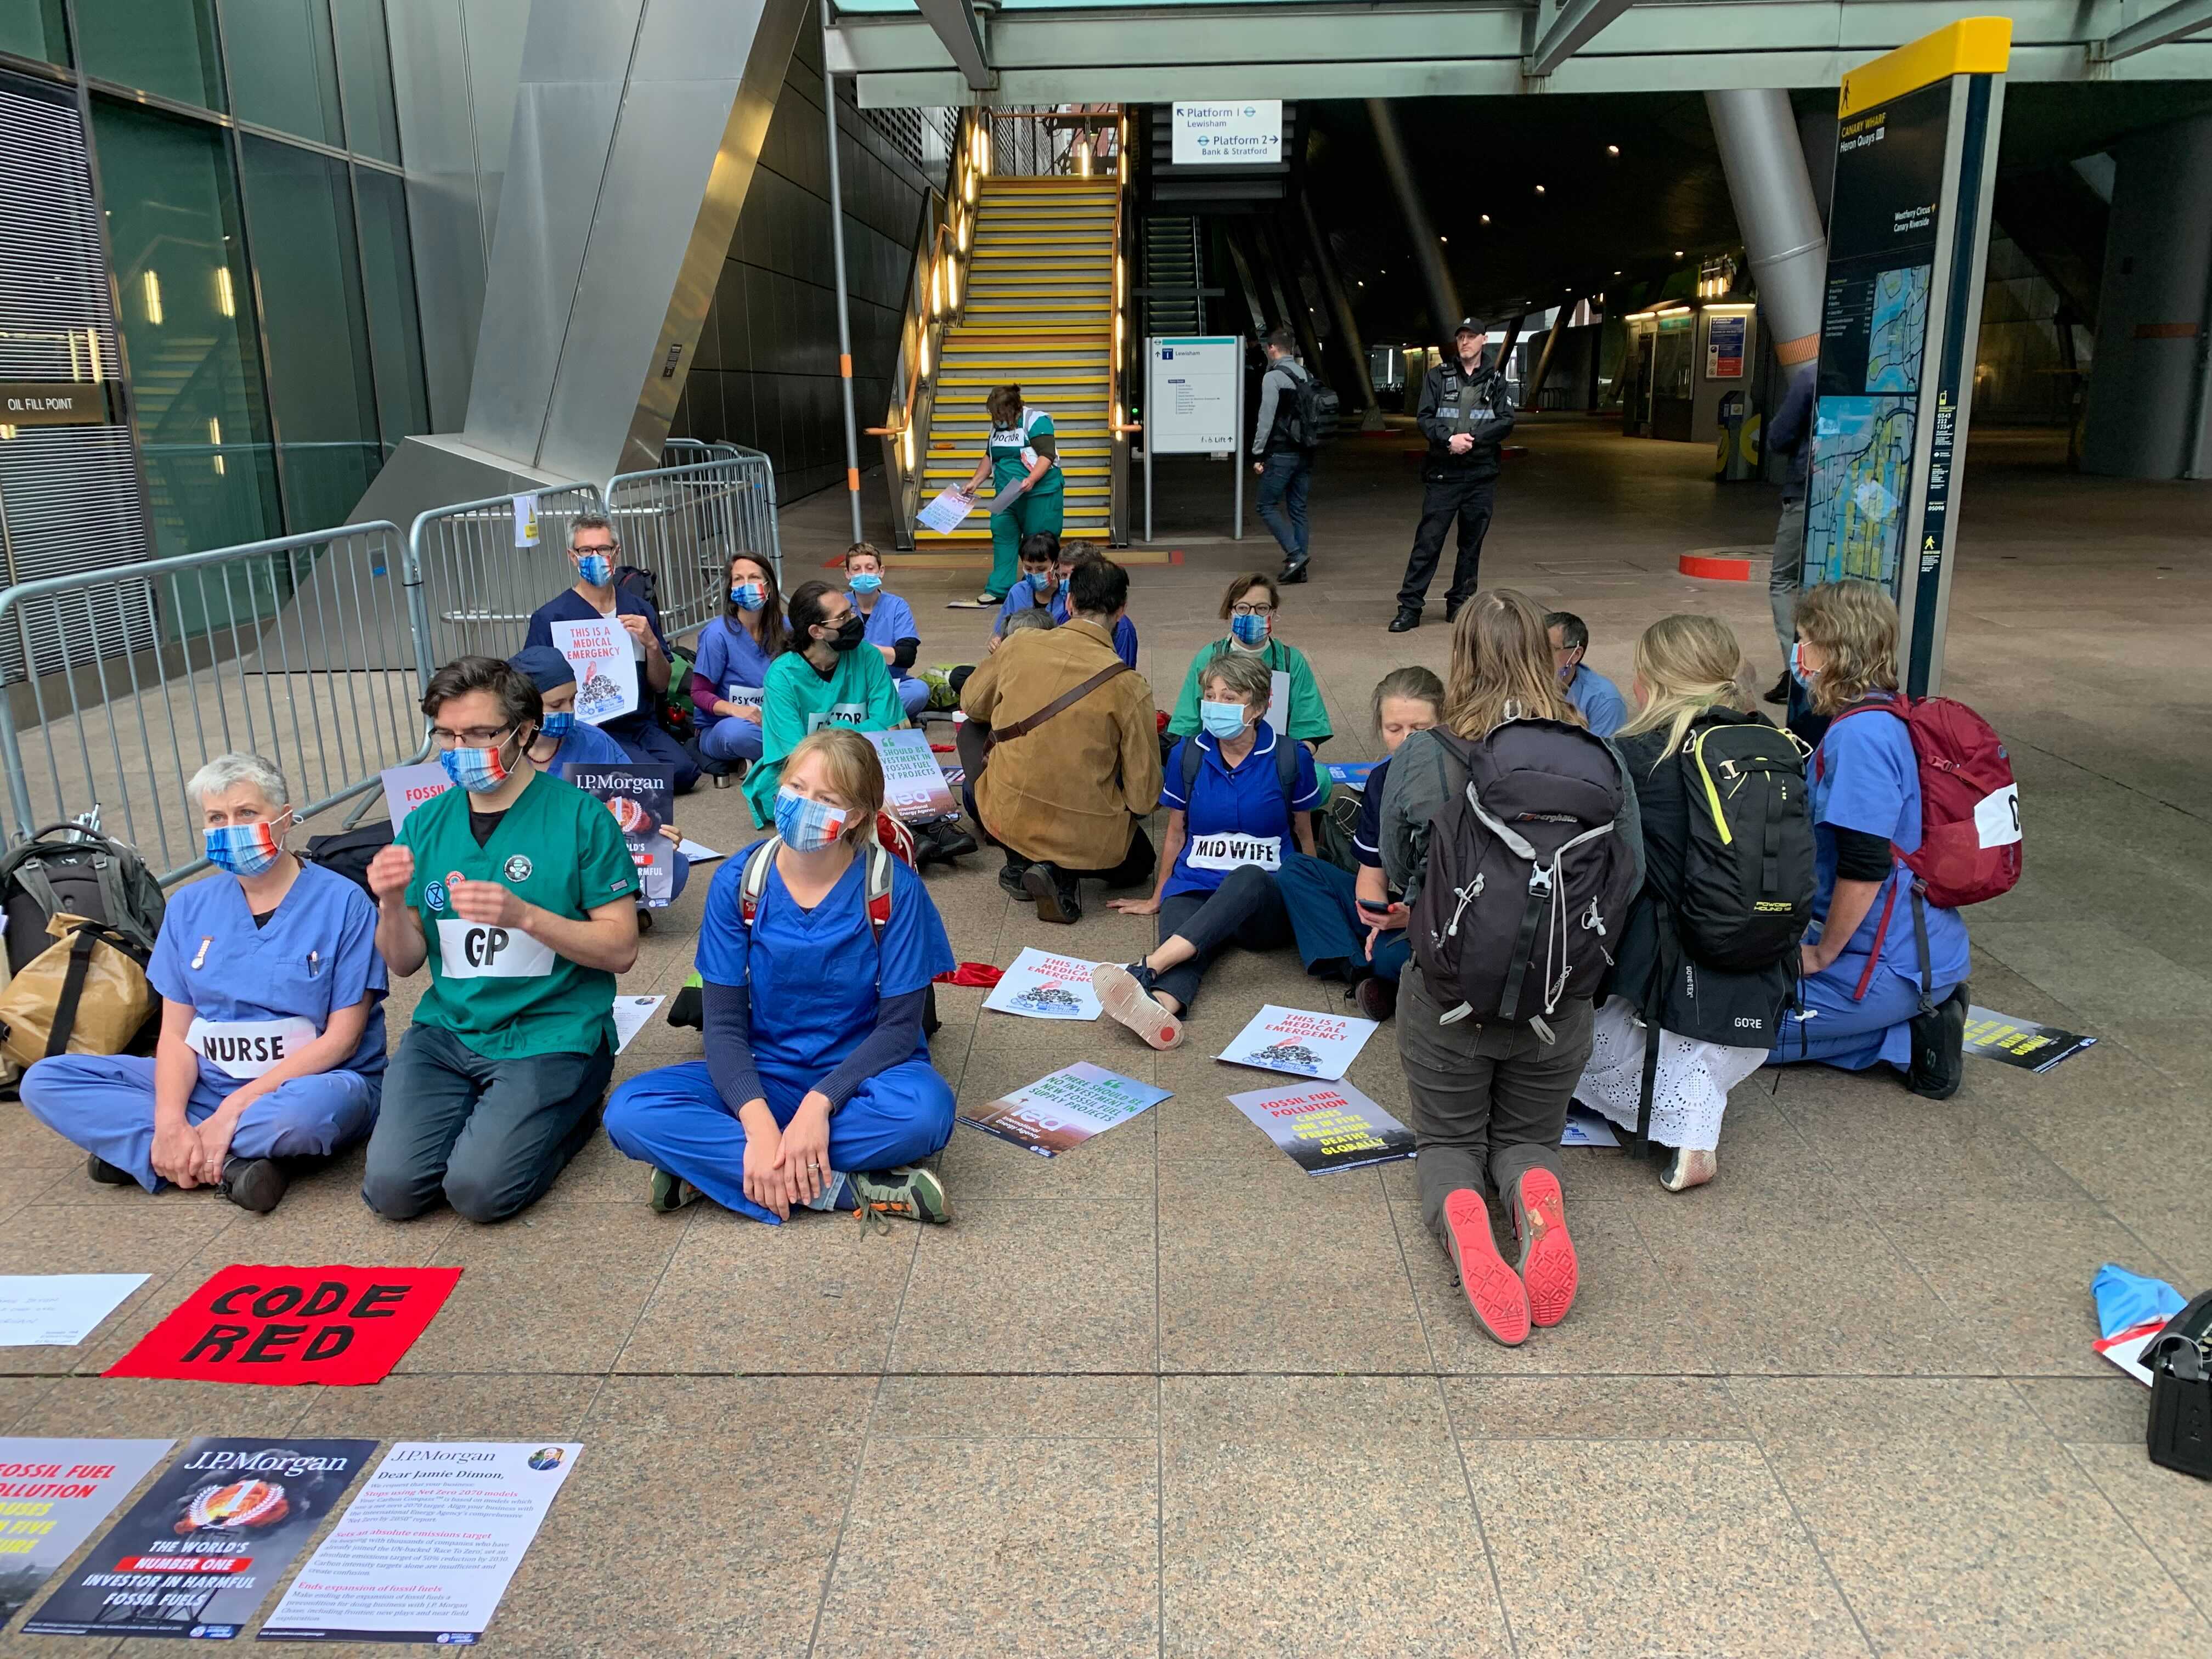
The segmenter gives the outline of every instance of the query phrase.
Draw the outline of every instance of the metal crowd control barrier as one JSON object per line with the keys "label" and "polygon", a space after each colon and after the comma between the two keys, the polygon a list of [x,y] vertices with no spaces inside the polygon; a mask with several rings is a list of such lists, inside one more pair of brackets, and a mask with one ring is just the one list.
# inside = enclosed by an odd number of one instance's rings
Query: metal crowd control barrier
{"label": "metal crowd control barrier", "polygon": [[208,758],[240,750],[273,760],[288,778],[300,819],[375,788],[381,769],[427,758],[428,748],[418,701],[428,670],[403,578],[404,545],[394,524],[377,522],[17,584],[0,591],[0,653],[12,705],[0,727],[12,830],[22,837],[98,807],[104,831],[135,844],[165,885],[203,867],[202,837],[185,785]]}
{"label": "metal crowd control barrier", "polygon": [[759,554],[769,562],[781,588],[783,585],[772,464],[765,455],[732,445],[716,445],[726,455],[693,464],[619,475],[608,483],[605,499],[626,562],[652,571],[658,580],[658,602],[665,630],[672,635],[698,626],[722,612],[727,561],[740,550]]}
{"label": "metal crowd control barrier", "polygon": [[415,520],[408,535],[409,583],[419,601],[426,662],[434,666],[470,653],[507,657],[521,647],[530,615],[543,603],[573,585],[577,576],[567,552],[570,526],[579,515],[605,514],[605,500],[595,486],[579,483],[488,498],[424,512]]}

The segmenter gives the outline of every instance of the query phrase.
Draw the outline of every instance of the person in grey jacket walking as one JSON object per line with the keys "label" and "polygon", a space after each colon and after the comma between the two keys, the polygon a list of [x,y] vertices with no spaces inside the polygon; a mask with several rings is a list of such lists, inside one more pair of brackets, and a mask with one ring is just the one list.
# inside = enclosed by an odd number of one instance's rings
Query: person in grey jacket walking
{"label": "person in grey jacket walking", "polygon": [[[1565,1223],[1559,1144],[1570,1103],[1592,1048],[1594,1006],[1587,998],[1565,1000],[1547,1022],[1522,1024],[1460,1019],[1446,1024],[1443,1008],[1428,989],[1417,953],[1401,975],[1397,1025],[1418,1150],[1417,1175],[1425,1220],[1458,1269],[1465,1294],[1484,1330],[1507,1346],[1564,1319],[1578,1286],[1578,1262]],[[1542,608],[1513,589],[1488,589],[1471,599],[1455,625],[1443,726],[1460,738],[1480,742],[1506,721],[1527,717],[1584,726],[1554,675]],[[1387,882],[1410,911],[1426,874],[1431,828],[1460,781],[1447,770],[1445,750],[1431,732],[1409,735],[1392,761],[1382,804],[1381,857]],[[1615,825],[1639,879],[1644,864],[1640,817],[1630,787]],[[1519,1249],[1510,1266],[1497,1249],[1486,1204],[1494,1193],[1506,1203]],[[1620,751],[1603,738],[1618,765]]]}
{"label": "person in grey jacket walking", "polygon": [[1287,327],[1277,327],[1264,337],[1267,366],[1261,380],[1252,448],[1255,471],[1259,476],[1257,511],[1284,550],[1285,562],[1277,579],[1283,585],[1306,581],[1310,545],[1307,504],[1314,455],[1310,434],[1302,432],[1297,420],[1300,384],[1308,379],[1308,370],[1294,357],[1295,337]]}

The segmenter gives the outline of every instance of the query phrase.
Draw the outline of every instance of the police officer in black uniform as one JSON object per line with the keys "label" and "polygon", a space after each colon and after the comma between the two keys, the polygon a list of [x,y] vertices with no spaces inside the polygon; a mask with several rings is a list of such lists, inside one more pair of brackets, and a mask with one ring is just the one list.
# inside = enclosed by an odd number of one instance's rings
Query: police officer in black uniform
{"label": "police officer in black uniform", "polygon": [[1425,377],[1418,412],[1419,427],[1428,439],[1422,514],[1389,631],[1404,632],[1419,626],[1427,590],[1438,563],[1446,532],[1455,517],[1459,525],[1454,576],[1446,595],[1446,620],[1449,622],[1475,590],[1481,545],[1492,516],[1493,484],[1500,468],[1500,447],[1514,428],[1515,410],[1503,372],[1483,356],[1487,331],[1484,323],[1469,317],[1460,324],[1455,336],[1455,356],[1431,367]]}

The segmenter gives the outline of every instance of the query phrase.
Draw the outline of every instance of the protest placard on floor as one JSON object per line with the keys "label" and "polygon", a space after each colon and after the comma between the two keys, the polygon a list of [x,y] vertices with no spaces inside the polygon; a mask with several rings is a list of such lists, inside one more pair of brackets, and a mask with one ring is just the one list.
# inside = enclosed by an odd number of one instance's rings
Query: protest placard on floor
{"label": "protest placard on floor", "polygon": [[1378,1027],[1375,1022],[1354,1016],[1329,1015],[1266,1004],[1217,1057],[1224,1062],[1338,1081]]}
{"label": "protest placard on floor", "polygon": [[1362,1092],[1348,1085],[1334,1084],[1255,1091],[1231,1096],[1227,1098],[1310,1176],[1408,1158],[1414,1155],[1414,1134]]}
{"label": "protest placard on floor", "polygon": [[370,1640],[468,1646],[488,1628],[516,1571],[582,1448],[579,1443],[396,1443],[299,1574],[258,1633],[262,1640]]}
{"label": "protest placard on floor", "polygon": [[349,1488],[378,1443],[372,1439],[197,1438],[109,1530],[75,1573],[22,1626],[30,1633],[230,1639],[237,1637],[295,1556]]}
{"label": "protest placard on floor", "polygon": [[0,1626],[19,1611],[174,1443],[172,1439],[99,1439],[0,1437]]}
{"label": "protest placard on floor", "polygon": [[1579,1105],[1571,1106],[1560,1143],[1562,1146],[1617,1147],[1620,1145],[1617,1133],[1610,1121],[1600,1115]]}
{"label": "protest placard on floor", "polygon": [[81,1342],[150,1277],[145,1273],[91,1273],[79,1274],[0,1275],[0,1347],[54,1346],[73,1346]]}
{"label": "protest placard on floor", "polygon": [[1970,1006],[1963,1035],[1963,1052],[2041,1074],[2097,1042],[2097,1037],[2070,1032],[2057,1027],[2005,1015],[1978,1006]]}
{"label": "protest placard on floor", "polygon": [[632,638],[617,617],[576,621],[554,621],[550,625],[552,641],[575,672],[578,690],[574,711],[577,720],[596,726],[634,711],[641,706],[638,672]]}
{"label": "protest placard on floor", "polygon": [[672,900],[675,844],[660,831],[674,813],[673,769],[658,765],[599,765],[569,762],[561,768],[565,779],[607,805],[636,866],[641,896],[648,908],[665,908]]}
{"label": "protest placard on floor", "polygon": [[1134,1116],[1170,1097],[1173,1091],[1142,1083],[1087,1062],[1077,1062],[983,1105],[959,1111],[958,1121],[1050,1158]]}
{"label": "protest placard on floor", "polygon": [[612,1017],[617,1038],[616,1052],[618,1055],[626,1048],[665,1000],[664,996],[617,995],[613,1000]]}
{"label": "protest placard on floor", "polygon": [[1090,977],[1097,963],[1025,946],[981,1005],[987,1010],[1034,1018],[1096,1021],[1102,1010]]}
{"label": "protest placard on floor", "polygon": [[361,1385],[381,1381],[435,1316],[460,1276],[460,1267],[416,1268],[232,1265],[217,1272],[102,1375],[271,1385]]}

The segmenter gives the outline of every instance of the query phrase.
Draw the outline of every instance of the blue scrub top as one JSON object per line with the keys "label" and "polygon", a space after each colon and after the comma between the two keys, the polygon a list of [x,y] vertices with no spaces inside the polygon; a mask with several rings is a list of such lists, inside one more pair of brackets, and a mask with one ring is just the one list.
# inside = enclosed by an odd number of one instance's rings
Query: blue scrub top
{"label": "blue scrub top", "polygon": [[1365,867],[1381,868],[1381,805],[1390,760],[1388,757],[1376,763],[1364,782],[1361,809],[1352,841],[1355,861]]}
{"label": "blue scrub top", "polygon": [[572,727],[551,757],[538,769],[557,778],[566,778],[562,768],[571,763],[596,766],[660,763],[653,759],[637,760],[614,738],[600,729],[580,721]]}
{"label": "blue scrub top", "polygon": [[[697,639],[693,672],[708,679],[719,696],[727,701],[733,684],[764,689],[771,661],[750,631],[725,615],[703,626]],[[708,727],[730,716],[698,711],[703,726]]]}
{"label": "blue scrub top", "polygon": [[[742,884],[750,848],[726,861],[711,884],[696,961],[702,981],[750,988],[750,1040],[758,1069],[799,1089],[809,1088],[836,1067],[874,1028],[879,1000],[917,992],[957,964],[944,927],[924,883],[905,864],[894,862],[890,917],[878,947],[865,907],[865,860],[858,856],[829,895],[811,912],[799,906],[772,866],[750,930],[743,921]],[[927,1038],[919,1038],[912,1059],[927,1060]]]}
{"label": "blue scrub top", "polygon": [[[1833,830],[1839,828],[1886,837],[1900,854],[1916,851],[1921,843],[1923,808],[1917,761],[1905,722],[1880,709],[1832,721],[1810,767],[1809,799],[1815,828],[1816,879],[1814,914],[1823,923],[1833,893],[1838,854]],[[1882,965],[1917,986],[1920,979],[1909,890],[1910,870],[1896,865],[1844,953],[1826,972],[1856,984],[1881,930]],[[1957,910],[1926,904],[1925,908],[1932,974],[1937,987],[1955,985],[1969,976],[1970,952],[1966,931]],[[1892,912],[1886,932],[1880,927],[1886,906]]]}
{"label": "blue scrub top", "polygon": [[[1136,629],[1125,611],[1116,621],[1113,643],[1117,656],[1131,669],[1136,668],[1139,643]],[[1066,623],[1071,614],[1066,585],[1063,584],[1050,603],[1049,609],[1055,625]]]}
{"label": "blue scrub top", "polygon": [[[267,922],[258,928],[237,879],[222,872],[177,890],[170,897],[147,969],[148,980],[165,1000],[189,1006],[210,1023],[255,1022],[300,1017],[326,1030],[331,1013],[374,997],[374,1002],[355,1053],[338,1067],[373,1077],[386,1066],[384,999],[387,969],[374,943],[377,908],[358,884],[318,866],[304,863],[299,875]],[[203,1058],[201,1080],[226,1092],[239,1081]]]}
{"label": "blue scrub top", "polygon": [[[896,647],[901,640],[921,638],[912,610],[902,599],[887,591],[878,590],[874,608],[864,615],[864,638],[868,646]],[[857,614],[860,610],[860,596],[848,589],[846,595]]]}
{"label": "blue scrub top", "polygon": [[1583,664],[1577,664],[1573,675],[1565,687],[1565,696],[1583,716],[1590,731],[1599,737],[1611,738],[1627,720],[1626,702],[1613,684]]}
{"label": "blue scrub top", "polygon": [[[1160,804],[1186,813],[1186,838],[1162,897],[1185,892],[1211,892],[1220,885],[1229,870],[1192,866],[1194,848],[1200,837],[1236,836],[1275,840],[1279,859],[1297,849],[1290,811],[1318,808],[1322,799],[1310,750],[1296,745],[1297,771],[1293,799],[1286,806],[1273,753],[1277,737],[1264,718],[1257,724],[1254,748],[1234,769],[1224,763],[1212,737],[1203,735],[1180,741],[1167,761]],[[1195,743],[1203,758],[1188,799],[1183,795],[1183,750]]]}

